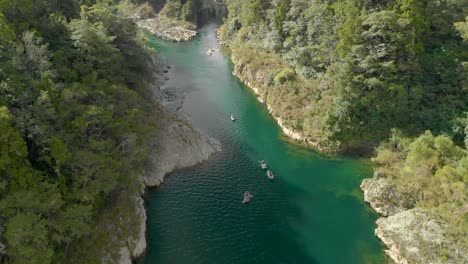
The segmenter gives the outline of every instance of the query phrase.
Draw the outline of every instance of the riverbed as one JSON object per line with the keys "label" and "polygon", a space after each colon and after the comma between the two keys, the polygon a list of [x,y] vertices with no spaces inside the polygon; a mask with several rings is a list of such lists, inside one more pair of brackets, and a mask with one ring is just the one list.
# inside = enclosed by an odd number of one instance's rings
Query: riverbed
{"label": "riverbed", "polygon": [[[328,158],[294,143],[284,137],[279,127],[268,113],[266,107],[257,101],[254,93],[232,75],[233,67],[227,51],[219,50],[215,35],[216,23],[211,23],[201,28],[199,34],[194,40],[184,43],[174,43],[151,38],[150,45],[172,65],[167,85],[176,87],[185,93],[183,110],[189,114],[194,126],[221,141],[222,151],[203,164],[170,174],[160,187],[149,190],[146,198],[148,249],[140,263],[176,264],[181,263],[368,263],[384,263],[382,246],[374,235],[376,215],[363,201],[359,185],[363,178],[370,177],[372,172],[367,161],[350,158]],[[263,158],[277,177],[273,181],[269,180],[259,164]],[[241,203],[244,191],[250,191],[254,196],[252,202],[245,205]],[[211,57],[206,54],[211,47],[217,49]],[[234,123],[229,117],[232,112],[238,117]]]}

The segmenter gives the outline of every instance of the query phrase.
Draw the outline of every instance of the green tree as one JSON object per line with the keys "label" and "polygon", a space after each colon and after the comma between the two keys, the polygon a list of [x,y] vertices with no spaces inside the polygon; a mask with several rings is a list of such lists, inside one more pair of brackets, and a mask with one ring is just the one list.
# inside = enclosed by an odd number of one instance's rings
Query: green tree
{"label": "green tree", "polygon": [[8,223],[6,225],[6,230],[5,235],[7,242],[8,256],[13,263],[50,263],[53,255],[53,251],[48,242],[46,221],[36,214],[30,213],[19,214],[9,219]]}
{"label": "green tree", "polygon": [[408,45],[408,49],[412,52],[416,53],[420,53],[424,51],[424,39],[429,30],[430,25],[428,22],[425,14],[428,1],[426,0],[397,0],[395,6],[395,10],[397,10],[402,17],[408,19],[412,28],[412,37]]}
{"label": "green tree", "polygon": [[194,0],[187,0],[187,1],[182,7],[182,19],[186,21],[196,23],[196,16],[195,5]]}
{"label": "green tree", "polygon": [[30,187],[34,182],[35,174],[31,167],[27,158],[27,150],[25,142],[21,137],[18,131],[15,130],[12,126],[13,117],[9,112],[7,108],[3,106],[4,107],[0,107],[0,129],[2,132],[0,136],[0,197],[8,192]]}
{"label": "green tree", "polygon": [[160,11],[160,15],[161,15],[173,18],[181,18],[182,16],[182,5],[180,1],[181,0],[168,0],[164,6],[164,8]]}

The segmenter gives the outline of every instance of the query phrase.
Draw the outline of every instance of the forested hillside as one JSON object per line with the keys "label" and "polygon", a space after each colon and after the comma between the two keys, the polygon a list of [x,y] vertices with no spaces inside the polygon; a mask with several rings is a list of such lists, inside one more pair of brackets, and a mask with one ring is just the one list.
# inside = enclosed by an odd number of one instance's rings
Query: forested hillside
{"label": "forested hillside", "polygon": [[[78,257],[71,264],[81,259],[84,264],[98,262],[89,251],[83,252],[79,245],[94,231],[96,219],[102,211],[116,201],[117,197],[124,197],[136,194],[138,169],[144,166],[148,151],[145,141],[155,130],[155,103],[143,84],[151,79],[151,54],[145,47],[145,43],[136,26],[132,21],[119,16],[113,5],[79,0],[60,1],[50,0],[0,0],[0,236],[0,252],[4,243],[6,250],[2,260],[6,263],[65,263],[71,253]],[[96,241],[87,241],[94,245],[88,248],[99,246]]]}
{"label": "forested hillside", "polygon": [[361,186],[369,203],[384,216],[377,221],[376,235],[388,246],[386,253],[399,263],[466,263],[467,236],[468,170],[468,2],[458,0],[438,1],[416,0],[373,1],[355,0],[318,1],[298,0],[245,1],[227,0],[229,14],[219,31],[221,39],[231,48],[235,75],[254,89],[288,135],[305,141],[323,152],[357,151],[371,151],[381,142],[374,159],[375,178],[365,180]]}
{"label": "forested hillside", "polygon": [[387,1],[342,0],[332,1],[284,0],[263,1],[259,0],[238,1],[227,0],[229,15],[220,31],[221,36],[233,50],[233,56],[237,75],[259,89],[260,95],[272,109],[273,115],[283,120],[286,126],[305,135],[310,142],[322,149],[332,151],[358,147],[370,147],[389,136],[391,128],[397,128],[409,135],[418,135],[428,128],[435,133],[445,132],[451,133],[454,120],[467,110],[468,97],[467,78],[468,44],[464,42],[455,24],[464,21],[468,11],[466,1],[391,0]]}

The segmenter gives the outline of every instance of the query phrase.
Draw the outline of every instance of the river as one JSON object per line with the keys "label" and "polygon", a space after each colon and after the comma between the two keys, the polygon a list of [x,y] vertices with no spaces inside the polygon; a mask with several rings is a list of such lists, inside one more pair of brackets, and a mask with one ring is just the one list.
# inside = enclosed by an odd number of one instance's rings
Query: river
{"label": "river", "polygon": [[[150,45],[169,61],[173,68],[167,85],[178,87],[186,93],[183,109],[189,114],[195,126],[221,141],[223,150],[201,165],[172,173],[160,187],[148,190],[146,206],[148,215],[147,227],[148,251],[139,262],[144,264],[225,263],[383,263],[384,259],[381,245],[373,233],[377,216],[363,201],[359,185],[362,179],[371,176],[371,169],[366,161],[344,158],[327,158],[289,141],[282,136],[280,129],[263,105],[258,102],[253,92],[232,75],[233,65],[227,54],[216,51],[213,56],[207,56],[206,52],[210,47],[219,48],[214,31],[217,25],[213,23],[200,28],[200,33],[193,41],[185,43],[171,43],[151,38]],[[260,170],[258,160],[266,159],[277,178],[269,182],[264,171]],[[243,192],[247,190],[255,194],[252,203],[242,205]],[[229,117],[230,113],[235,113],[239,120],[232,123]]]}

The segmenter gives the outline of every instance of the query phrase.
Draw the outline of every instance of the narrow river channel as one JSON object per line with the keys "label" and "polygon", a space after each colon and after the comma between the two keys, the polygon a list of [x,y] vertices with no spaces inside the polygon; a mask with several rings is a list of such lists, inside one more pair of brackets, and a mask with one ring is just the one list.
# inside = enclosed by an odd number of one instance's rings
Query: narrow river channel
{"label": "narrow river channel", "polygon": [[[381,245],[373,233],[377,216],[363,201],[359,185],[362,179],[371,176],[371,169],[366,161],[344,158],[328,158],[290,142],[283,137],[280,129],[269,115],[265,106],[257,102],[255,95],[232,75],[233,66],[227,54],[216,51],[212,57],[205,54],[210,47],[218,48],[214,31],[218,24],[211,23],[200,29],[200,33],[193,41],[185,43],[172,43],[154,39],[149,44],[170,62],[174,69],[167,84],[182,89],[186,94],[184,109],[190,116],[196,127],[221,141],[223,150],[203,164],[171,174],[160,187],[149,190],[146,204],[148,215],[147,229],[148,247],[146,256],[141,259],[141,263],[151,264],[230,263],[335,263],[339,264],[366,263],[383,263],[384,259]],[[263,159],[268,162],[277,178],[270,182],[258,161]],[[242,205],[243,192],[247,190],[255,194],[252,203]],[[234,113],[239,119],[233,123],[229,118],[230,113]]]}

